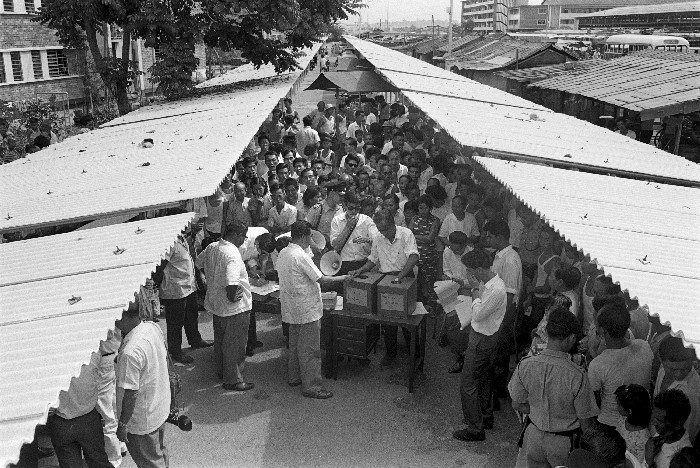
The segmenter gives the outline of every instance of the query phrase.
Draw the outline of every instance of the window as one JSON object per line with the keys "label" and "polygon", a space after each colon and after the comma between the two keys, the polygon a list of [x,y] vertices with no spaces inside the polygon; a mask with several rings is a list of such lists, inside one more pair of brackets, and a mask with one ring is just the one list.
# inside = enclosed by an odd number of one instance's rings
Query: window
{"label": "window", "polygon": [[570,13],[570,10],[567,8],[563,8],[561,12],[564,13]]}
{"label": "window", "polygon": [[537,20],[537,25],[546,25],[546,20]]}
{"label": "window", "polygon": [[3,0],[3,6],[4,12],[8,13],[9,12],[14,12],[14,0]]}
{"label": "window", "polygon": [[575,20],[571,19],[563,19],[559,22],[562,24],[574,24]]}
{"label": "window", "polygon": [[27,13],[35,13],[36,11],[35,7],[34,0],[25,0],[25,9]]}
{"label": "window", "polygon": [[56,77],[68,76],[68,66],[67,59],[63,50],[47,50],[47,59],[49,72],[49,76],[53,78]]}
{"label": "window", "polygon": [[159,61],[161,58],[161,54],[159,45],[153,48],[154,52],[154,61]]}
{"label": "window", "polygon": [[511,14],[515,15],[519,14],[519,8],[512,8],[510,9],[509,9],[508,13]]}
{"label": "window", "polygon": [[509,26],[518,26],[518,22],[520,22],[517,20],[509,20],[508,23]]}
{"label": "window", "polygon": [[3,53],[0,53],[0,83],[5,83],[8,81],[7,80],[4,67],[4,60]]}
{"label": "window", "polygon": [[42,65],[41,54],[39,50],[31,51],[34,79],[38,80],[43,78],[43,70]]}
{"label": "window", "polygon": [[538,14],[547,14],[547,8],[538,8]]}
{"label": "window", "polygon": [[23,81],[23,73],[22,68],[21,57],[19,52],[12,52],[10,53],[13,76],[13,80],[16,82]]}

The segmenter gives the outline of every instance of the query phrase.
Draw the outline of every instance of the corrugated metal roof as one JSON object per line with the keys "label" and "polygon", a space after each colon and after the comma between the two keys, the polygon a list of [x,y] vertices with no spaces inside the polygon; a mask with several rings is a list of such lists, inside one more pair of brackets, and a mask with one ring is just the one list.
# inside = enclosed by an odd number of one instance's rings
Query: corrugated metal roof
{"label": "corrugated metal roof", "polygon": [[[193,218],[193,213],[177,215],[104,227],[0,245],[0,302],[3,306],[0,321],[0,395],[0,467],[17,461],[21,444],[33,440],[35,426],[46,420],[48,408],[57,401],[59,392],[68,388],[71,378],[79,374],[81,365],[85,364],[121,313],[134,298],[134,294],[160,263],[163,256],[173,244],[176,237]],[[69,299],[78,297],[79,301],[71,305]],[[118,247],[123,253],[114,254]]]}
{"label": "corrugated metal roof", "polygon": [[611,60],[585,73],[559,76],[533,83],[531,86],[581,95],[641,113],[642,120],[681,113],[688,113],[700,110],[700,57],[694,54],[648,50]]}
{"label": "corrugated metal roof", "polygon": [[497,89],[476,82],[410,57],[353,37],[347,37],[348,41],[392,83],[403,90],[403,95],[425,112],[461,144],[548,161],[557,161],[562,164],[630,174],[639,176],[697,184],[700,182],[700,167],[692,162],[570,116],[553,112],[539,105]]}
{"label": "corrugated metal roof", "polygon": [[416,44],[413,44],[410,48],[414,50],[418,54],[425,54],[429,52],[436,51],[442,46],[447,43],[447,39],[445,36],[433,39],[429,39]]}
{"label": "corrugated metal roof", "polygon": [[585,72],[606,62],[602,59],[589,59],[537,67],[524,68],[516,70],[511,70],[495,71],[497,75],[523,83],[529,83],[565,74],[579,74]]}
{"label": "corrugated metal roof", "polygon": [[[234,91],[149,106],[113,120],[100,129],[73,137],[25,158],[0,166],[0,233],[45,224],[68,222],[174,204],[182,200],[211,195],[229,171],[279,100],[288,94],[302,72],[297,72],[252,84],[242,81]],[[146,138],[153,138],[153,148],[144,148],[139,145]]]}
{"label": "corrugated metal roof", "polygon": [[[247,63],[218,76],[197,85],[196,88],[206,88],[214,86],[225,85],[238,82],[256,80],[283,75],[297,74],[299,71],[286,72],[279,74],[275,71],[274,65],[270,64],[264,64],[257,68],[253,63]],[[322,43],[314,43],[313,47],[302,51],[303,55],[298,58],[298,63],[301,70],[305,70],[311,60],[321,47]]]}
{"label": "corrugated metal roof", "polygon": [[700,301],[700,199],[700,189],[657,184],[522,163],[515,163],[489,158],[474,158],[528,206],[540,215],[567,240],[593,259],[618,283],[643,305],[647,305],[650,313],[658,316],[677,333],[682,333],[684,340],[695,347],[696,352],[700,357],[700,320],[687,309]]}
{"label": "corrugated metal roof", "polygon": [[[452,48],[453,52],[458,50],[465,46],[471,42],[481,38],[481,36],[477,35],[468,35],[458,38],[454,38],[453,41]],[[437,51],[442,53],[446,53],[448,49],[448,45],[446,41],[446,43],[437,49]]]}
{"label": "corrugated metal roof", "polygon": [[627,7],[612,8],[610,9],[587,14],[577,15],[577,17],[596,17],[619,16],[637,15],[661,13],[672,13],[685,12],[700,11],[700,5],[697,1],[691,2],[663,3],[656,1],[649,5],[641,5],[635,0],[636,5]]}

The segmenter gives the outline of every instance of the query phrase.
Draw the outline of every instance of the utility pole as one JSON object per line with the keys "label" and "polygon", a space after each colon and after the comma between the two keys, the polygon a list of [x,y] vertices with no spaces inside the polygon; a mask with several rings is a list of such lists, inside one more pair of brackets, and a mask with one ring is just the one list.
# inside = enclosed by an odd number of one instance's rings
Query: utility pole
{"label": "utility pole", "polygon": [[454,0],[450,0],[449,14],[448,37],[448,48],[447,53],[445,56],[445,69],[448,70],[450,69],[450,64],[449,66],[448,60],[452,58],[453,38],[453,30],[452,26],[453,20],[453,6]]}

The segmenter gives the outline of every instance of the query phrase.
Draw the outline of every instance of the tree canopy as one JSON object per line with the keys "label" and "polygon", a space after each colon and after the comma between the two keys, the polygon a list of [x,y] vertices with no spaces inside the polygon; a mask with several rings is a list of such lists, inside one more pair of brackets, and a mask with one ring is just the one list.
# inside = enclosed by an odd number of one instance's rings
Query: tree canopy
{"label": "tree canopy", "polygon": [[106,25],[121,27],[124,45],[134,38],[142,38],[147,47],[159,47],[162,59],[153,68],[154,81],[159,83],[164,93],[172,97],[191,86],[191,75],[198,65],[193,46],[198,42],[227,51],[235,49],[255,65],[272,63],[279,72],[296,69],[298,52],[305,47],[309,47],[329,25],[347,19],[363,6],[360,0],[85,0],[43,0],[36,21],[56,30],[60,43],[69,48],[88,48],[105,85],[115,94],[121,115],[131,110],[126,91],[134,76],[134,63],[129,60],[129,47],[123,47],[121,57],[109,57],[100,46],[99,37]]}

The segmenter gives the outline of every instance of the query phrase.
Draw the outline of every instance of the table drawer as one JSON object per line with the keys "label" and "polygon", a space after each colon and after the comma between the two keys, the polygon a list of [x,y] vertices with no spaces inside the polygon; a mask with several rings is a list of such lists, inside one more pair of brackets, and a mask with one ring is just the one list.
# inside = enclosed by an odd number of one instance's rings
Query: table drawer
{"label": "table drawer", "polygon": [[346,354],[359,357],[365,357],[366,351],[366,345],[364,341],[354,341],[343,339],[335,339],[335,347],[336,353],[342,354]]}
{"label": "table drawer", "polygon": [[338,326],[336,329],[336,338],[339,339],[349,340],[352,341],[365,342],[366,335],[365,328],[350,328],[342,326]]}
{"label": "table drawer", "polygon": [[363,320],[356,318],[339,315],[335,317],[337,327],[341,327],[352,328],[364,330],[365,326],[365,322]]}

